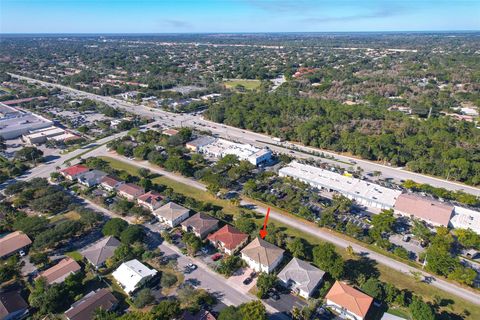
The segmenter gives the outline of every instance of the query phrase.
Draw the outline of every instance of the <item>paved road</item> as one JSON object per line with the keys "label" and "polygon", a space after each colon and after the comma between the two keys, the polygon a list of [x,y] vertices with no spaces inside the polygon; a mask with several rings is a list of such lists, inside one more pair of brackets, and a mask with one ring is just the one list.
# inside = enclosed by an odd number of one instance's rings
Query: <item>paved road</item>
{"label": "paved road", "polygon": [[[438,278],[419,269],[410,266],[359,245],[337,236],[329,231],[318,228],[315,224],[284,215],[274,210],[269,213],[271,218],[285,224],[302,231],[321,240],[330,242],[340,247],[344,248],[351,246],[358,253],[367,256],[372,259],[395,270],[399,271],[410,277],[412,276],[411,272],[421,272],[425,277],[429,277],[433,279],[431,285],[476,304],[480,304],[480,295],[474,292]],[[102,154],[102,148],[94,151],[97,155],[104,155],[132,165],[139,165],[152,171],[152,172],[167,176],[170,178],[202,190],[206,190],[205,185],[197,181],[167,171],[149,163],[132,160],[114,153],[109,153],[105,150]],[[247,206],[264,215],[266,214],[266,208],[247,201],[241,201],[241,205]]]}
{"label": "paved road", "polygon": [[[361,167],[365,173],[379,170],[384,178],[390,178],[398,182],[410,179],[420,183],[426,183],[436,187],[441,187],[450,190],[462,190],[480,197],[480,189],[462,184],[404,170],[400,168],[382,165],[377,163],[337,154],[332,152],[286,142],[280,144],[272,139],[273,137],[212,122],[204,119],[201,115],[196,116],[188,114],[176,114],[157,109],[152,109],[142,105],[137,105],[110,97],[101,96],[70,88],[62,85],[50,83],[14,74],[9,74],[13,77],[53,88],[58,88],[82,98],[87,98],[97,100],[118,108],[123,109],[142,116],[151,117],[157,120],[162,124],[168,126],[190,126],[199,129],[208,130],[222,137],[244,143],[249,143],[259,146],[269,146],[273,151],[292,155],[299,158],[313,158],[325,162],[331,163],[345,167],[351,166],[349,162],[354,161],[356,166]],[[337,161],[330,159],[312,156],[308,152],[322,152],[326,155],[334,157]],[[293,147],[299,150],[293,153],[288,149]]]}

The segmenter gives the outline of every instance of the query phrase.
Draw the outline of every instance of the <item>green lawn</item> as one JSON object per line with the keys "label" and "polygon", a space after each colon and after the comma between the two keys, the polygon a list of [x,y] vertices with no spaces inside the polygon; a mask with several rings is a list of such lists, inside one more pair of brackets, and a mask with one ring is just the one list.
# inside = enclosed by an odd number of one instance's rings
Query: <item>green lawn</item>
{"label": "green lawn", "polygon": [[81,261],[83,258],[81,254],[77,251],[72,251],[65,254],[66,255],[69,257],[70,257],[76,261]]}
{"label": "green lawn", "polygon": [[234,89],[238,84],[246,88],[244,89],[250,90],[254,90],[258,89],[262,81],[258,80],[243,79],[239,79],[237,80],[233,80],[225,81],[224,84],[226,88],[230,89]]}
{"label": "green lawn", "polygon": [[[407,289],[412,291],[426,300],[433,301],[434,297],[437,296],[446,301],[450,300],[454,303],[444,307],[445,311],[462,314],[465,309],[471,314],[464,319],[480,319],[480,306],[475,305],[427,284],[416,281],[412,276],[409,276],[380,264],[376,265],[376,267],[380,273],[380,280],[393,284],[400,289]],[[162,184],[172,188],[175,192],[203,201],[209,202],[222,207],[225,213],[234,215],[238,215],[241,209],[227,200],[218,199],[209,193],[171,179],[163,176],[153,179],[153,182]],[[291,237],[299,237],[304,239],[312,245],[316,245],[322,242],[318,238],[300,231],[277,221],[272,218],[273,223],[278,227],[283,229],[285,233]],[[126,171],[133,175],[138,175],[137,168],[129,164],[107,157],[101,157],[103,160],[108,161],[113,168]],[[337,248],[339,253],[346,259],[356,259],[356,257],[350,257],[343,248]],[[260,229],[263,222],[263,216],[257,215],[256,222]],[[287,214],[285,211],[275,208],[275,210]]]}

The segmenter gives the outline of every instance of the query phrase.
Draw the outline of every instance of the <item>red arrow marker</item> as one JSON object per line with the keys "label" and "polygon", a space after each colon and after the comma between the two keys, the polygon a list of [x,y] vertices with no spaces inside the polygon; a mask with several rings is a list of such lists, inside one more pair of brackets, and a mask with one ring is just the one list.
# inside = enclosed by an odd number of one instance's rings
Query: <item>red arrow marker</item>
{"label": "red arrow marker", "polygon": [[266,229],[270,211],[270,207],[268,207],[264,222],[263,228],[264,229],[260,230],[260,236],[263,240],[265,238],[268,233]]}

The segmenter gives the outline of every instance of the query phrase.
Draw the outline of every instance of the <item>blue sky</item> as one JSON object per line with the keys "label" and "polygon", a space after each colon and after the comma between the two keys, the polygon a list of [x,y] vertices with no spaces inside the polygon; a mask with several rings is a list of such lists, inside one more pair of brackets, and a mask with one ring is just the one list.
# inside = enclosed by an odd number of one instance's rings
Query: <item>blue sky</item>
{"label": "blue sky", "polygon": [[474,0],[316,0],[152,0],[148,1],[138,0],[0,0],[0,33],[156,33],[185,32],[317,32],[340,31],[412,31],[435,30],[480,30],[480,0]]}

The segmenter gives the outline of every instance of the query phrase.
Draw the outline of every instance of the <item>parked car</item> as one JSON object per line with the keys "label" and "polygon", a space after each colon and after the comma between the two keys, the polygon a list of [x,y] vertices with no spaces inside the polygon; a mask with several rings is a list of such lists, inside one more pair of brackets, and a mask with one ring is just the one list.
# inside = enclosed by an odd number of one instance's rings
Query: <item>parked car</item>
{"label": "parked car", "polygon": [[269,298],[275,301],[278,301],[280,298],[279,294],[275,291],[271,290],[273,291],[269,291],[268,294]]}
{"label": "parked car", "polygon": [[189,263],[187,266],[188,268],[192,270],[192,271],[197,269],[197,265],[192,263]]}
{"label": "parked car", "polygon": [[252,271],[249,276],[249,277],[254,278],[258,275],[257,274],[256,271]]}
{"label": "parked car", "polygon": [[244,279],[243,282],[244,285],[247,285],[251,283],[253,279],[250,277],[248,277]]}
{"label": "parked car", "polygon": [[203,254],[208,254],[209,252],[209,251],[208,247],[203,247],[202,246],[201,251]]}
{"label": "parked car", "polygon": [[221,259],[223,256],[222,254],[218,253],[217,253],[213,255],[212,258],[213,261],[217,261]]}
{"label": "parked car", "polygon": [[402,239],[402,241],[407,242],[409,242],[411,239],[410,235],[404,235]]}

